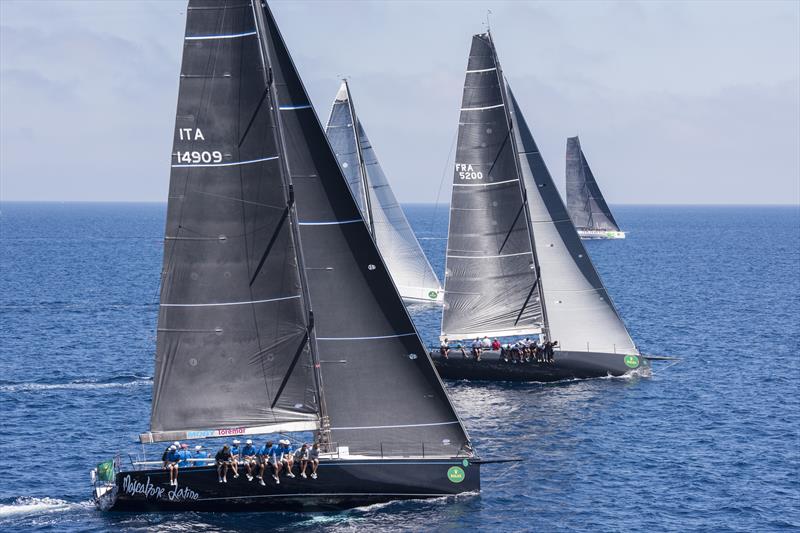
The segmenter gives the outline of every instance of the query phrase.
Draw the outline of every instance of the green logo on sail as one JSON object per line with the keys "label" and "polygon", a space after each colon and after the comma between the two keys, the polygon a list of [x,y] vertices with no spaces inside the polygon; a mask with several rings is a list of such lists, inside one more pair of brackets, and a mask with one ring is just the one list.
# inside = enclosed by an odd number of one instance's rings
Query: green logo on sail
{"label": "green logo on sail", "polygon": [[112,460],[107,461],[97,465],[97,477],[99,481],[114,482],[114,465]]}
{"label": "green logo on sail", "polygon": [[625,365],[631,368],[637,368],[639,365],[639,359],[637,356],[633,355],[627,355],[629,356],[625,356],[624,361]]}
{"label": "green logo on sail", "polygon": [[430,291],[428,294],[429,298],[436,300],[434,299],[436,299],[438,295],[437,291]]}
{"label": "green logo on sail", "polygon": [[462,468],[457,466],[452,466],[454,467],[449,468],[447,472],[447,476],[450,481],[454,483],[461,483],[465,478],[465,473]]}

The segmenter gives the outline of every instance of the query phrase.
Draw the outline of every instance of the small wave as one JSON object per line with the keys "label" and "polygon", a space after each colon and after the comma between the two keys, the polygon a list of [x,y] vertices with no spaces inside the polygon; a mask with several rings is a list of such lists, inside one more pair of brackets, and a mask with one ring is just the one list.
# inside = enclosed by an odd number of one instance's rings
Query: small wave
{"label": "small wave", "polygon": [[84,382],[80,381],[61,383],[39,383],[35,382],[6,384],[0,386],[0,392],[23,392],[73,389],[83,390],[113,388],[127,388],[152,385],[153,379],[134,379],[127,381],[110,381],[92,382],[88,381]]}
{"label": "small wave", "polygon": [[91,506],[91,502],[86,502],[76,503],[58,499],[46,497],[42,498],[24,497],[20,497],[10,504],[0,504],[0,518],[6,518],[14,516],[33,514],[41,514],[55,512],[59,512]]}

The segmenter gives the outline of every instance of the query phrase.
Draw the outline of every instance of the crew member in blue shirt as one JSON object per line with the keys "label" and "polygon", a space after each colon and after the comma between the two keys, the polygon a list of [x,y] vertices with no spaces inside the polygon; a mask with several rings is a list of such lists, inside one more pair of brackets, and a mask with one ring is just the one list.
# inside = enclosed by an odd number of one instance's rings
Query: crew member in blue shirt
{"label": "crew member in blue shirt", "polygon": [[[196,445],[192,454],[192,458],[197,459],[208,459],[210,454],[203,449],[202,445]],[[197,461],[193,463],[193,466],[205,466],[207,461]]]}
{"label": "crew member in blue shirt", "polygon": [[165,468],[169,470],[170,478],[169,482],[170,486],[177,486],[178,463],[180,460],[177,449],[176,445],[171,445],[168,450],[166,457],[165,464]]}
{"label": "crew member in blue shirt", "polygon": [[256,457],[257,451],[253,444],[252,440],[248,439],[243,447],[242,446],[241,453],[242,459],[246,468],[246,474],[248,481],[253,481],[253,469],[256,467],[257,463]]}
{"label": "crew member in blue shirt", "polygon": [[186,468],[192,465],[189,460],[192,456],[187,443],[181,444],[181,449],[177,451],[179,459],[178,467],[182,468]]}
{"label": "crew member in blue shirt", "polygon": [[259,460],[259,474],[258,476],[260,485],[265,485],[263,478],[267,465],[271,467],[273,471],[273,478],[278,485],[280,482],[278,475],[280,471],[281,465],[280,461],[278,459],[278,446],[273,443],[273,441],[267,441],[265,445],[260,448],[257,453]]}
{"label": "crew member in blue shirt", "polygon": [[235,478],[239,478],[238,469],[238,463],[241,456],[241,451],[240,442],[237,438],[233,440],[233,445],[231,448],[231,453],[232,457],[231,464],[231,468],[233,472]]}
{"label": "crew member in blue shirt", "polygon": [[286,475],[291,478],[294,478],[295,476],[292,472],[294,456],[294,450],[291,443],[288,439],[284,439],[278,442],[280,443],[279,451],[280,455],[279,458],[281,463],[285,466],[287,473]]}

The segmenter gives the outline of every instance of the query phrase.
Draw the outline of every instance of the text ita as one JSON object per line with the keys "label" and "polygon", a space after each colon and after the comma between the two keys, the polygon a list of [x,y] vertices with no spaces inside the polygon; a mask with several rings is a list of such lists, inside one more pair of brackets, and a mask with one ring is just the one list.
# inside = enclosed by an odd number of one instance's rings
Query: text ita
{"label": "text ita", "polygon": [[178,131],[180,140],[189,140],[193,141],[200,140],[206,140],[199,128],[179,128]]}

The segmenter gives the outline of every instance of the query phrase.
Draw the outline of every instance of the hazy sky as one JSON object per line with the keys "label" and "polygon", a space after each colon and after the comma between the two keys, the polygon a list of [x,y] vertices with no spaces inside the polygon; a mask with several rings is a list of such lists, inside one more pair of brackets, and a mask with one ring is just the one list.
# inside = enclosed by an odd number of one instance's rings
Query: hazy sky
{"label": "hazy sky", "polygon": [[[273,10],[320,117],[325,121],[341,75],[349,76],[356,108],[400,201],[435,201],[457,126],[462,88],[471,35],[483,31],[487,7],[502,64],[556,182],[563,183],[566,137],[579,133],[584,151],[610,203],[800,203],[800,2],[666,2],[322,1],[272,1]],[[186,3],[166,1],[23,2],[0,0],[0,200],[166,201]],[[452,167],[448,166],[441,201],[448,202]]]}

